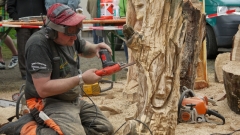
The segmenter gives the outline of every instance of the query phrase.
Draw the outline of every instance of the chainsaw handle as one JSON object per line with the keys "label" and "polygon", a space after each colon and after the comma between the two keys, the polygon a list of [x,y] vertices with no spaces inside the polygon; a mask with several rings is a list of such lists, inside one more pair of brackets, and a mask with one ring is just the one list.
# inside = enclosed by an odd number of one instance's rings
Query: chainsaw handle
{"label": "chainsaw handle", "polygon": [[101,89],[101,92],[104,92],[113,88],[113,81],[107,80],[101,80],[98,82],[103,83],[110,83],[111,84],[110,87],[103,89]]}
{"label": "chainsaw handle", "polygon": [[190,95],[188,96],[194,97],[195,96],[194,92],[190,89],[186,89],[188,88],[185,86],[183,86],[184,90],[182,93],[178,103],[178,120],[180,117],[179,118],[180,113],[180,109],[182,106],[182,102],[184,98],[185,98],[188,93]]}
{"label": "chainsaw handle", "polygon": [[225,118],[221,115],[215,111],[208,109],[206,113],[207,114],[210,116],[211,115],[213,115],[219,118],[223,121],[222,125],[226,124],[225,123]]}

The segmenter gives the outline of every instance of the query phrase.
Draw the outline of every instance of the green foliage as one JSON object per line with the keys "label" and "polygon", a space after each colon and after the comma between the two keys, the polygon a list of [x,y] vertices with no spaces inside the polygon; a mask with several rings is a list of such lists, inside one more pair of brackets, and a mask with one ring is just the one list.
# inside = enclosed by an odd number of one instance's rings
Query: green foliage
{"label": "green foliage", "polygon": [[[2,48],[2,52],[3,58],[4,60],[9,59],[12,57],[12,54],[10,50],[5,44],[2,40],[0,43],[0,45]],[[3,18],[3,20],[7,20],[9,18],[7,13],[4,9],[4,7],[0,7],[0,16],[4,17]],[[7,34],[13,39],[13,40],[15,44],[16,47],[16,32],[14,28]],[[6,30],[8,28],[1,27],[0,30],[1,32]]]}
{"label": "green foliage", "polygon": [[[2,48],[2,53],[4,60],[10,59],[12,56],[12,54],[10,50],[5,44],[5,43],[1,41],[0,45]],[[16,33],[15,29],[12,29],[9,33],[8,35],[12,38],[14,43],[15,43],[15,47],[17,47],[16,44]]]}

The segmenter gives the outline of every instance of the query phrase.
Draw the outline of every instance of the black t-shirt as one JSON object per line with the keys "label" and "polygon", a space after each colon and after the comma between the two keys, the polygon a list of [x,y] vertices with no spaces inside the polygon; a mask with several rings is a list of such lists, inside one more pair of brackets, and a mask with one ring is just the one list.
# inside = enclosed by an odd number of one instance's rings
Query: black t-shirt
{"label": "black t-shirt", "polygon": [[[52,72],[53,68],[53,54],[51,50],[49,38],[48,40],[45,35],[44,28],[34,33],[29,39],[26,44],[25,55],[26,60],[27,78],[26,82],[25,93],[26,99],[29,99],[35,97],[35,98],[39,98],[39,96],[36,90],[32,80],[31,74],[38,72],[39,73],[48,73]],[[82,53],[82,51],[84,48],[86,43],[85,40],[81,40],[79,36],[78,38],[73,46],[69,46],[55,45],[57,51],[60,58],[60,78],[66,78],[74,76],[78,74],[77,64],[79,63],[77,61],[78,53]],[[81,90],[79,86],[76,86],[76,87],[62,94],[53,96],[53,98],[69,101],[75,100],[79,95]],[[55,42],[52,43],[56,44]]]}

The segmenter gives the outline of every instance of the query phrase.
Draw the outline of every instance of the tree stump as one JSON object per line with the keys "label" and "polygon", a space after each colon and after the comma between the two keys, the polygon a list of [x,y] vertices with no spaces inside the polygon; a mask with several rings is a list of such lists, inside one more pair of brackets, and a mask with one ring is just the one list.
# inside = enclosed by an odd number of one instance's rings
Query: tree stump
{"label": "tree stump", "polygon": [[223,73],[224,85],[226,93],[227,99],[228,104],[232,111],[233,111],[238,114],[240,114],[240,72],[239,68],[240,66],[240,62],[236,61],[230,61],[229,63],[223,66]]}
{"label": "tree stump", "polygon": [[215,80],[218,82],[223,83],[223,74],[222,67],[227,64],[230,60],[230,53],[224,53],[220,54],[216,57],[215,62]]}

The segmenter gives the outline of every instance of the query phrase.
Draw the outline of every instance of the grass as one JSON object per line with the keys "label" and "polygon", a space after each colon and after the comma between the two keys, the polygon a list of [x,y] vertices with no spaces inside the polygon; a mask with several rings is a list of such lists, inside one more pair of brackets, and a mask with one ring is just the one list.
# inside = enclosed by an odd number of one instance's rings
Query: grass
{"label": "grass", "polygon": [[[3,43],[1,40],[0,45],[2,48],[2,53],[4,60],[9,59],[12,57],[12,54],[10,50],[4,43],[4,41]],[[5,7],[0,7],[0,16],[2,16],[4,20],[7,20],[9,18],[7,13],[4,8]],[[16,33],[15,29],[11,29],[11,30],[8,35],[13,39],[16,39]],[[0,30],[1,31],[5,31],[3,30],[5,29],[1,29],[5,27],[2,27]],[[7,28],[5,28],[6,31]],[[15,46],[16,48],[16,43]]]}
{"label": "grass", "polygon": [[[9,59],[12,57],[12,54],[10,50],[5,44],[5,43],[1,41],[0,45],[2,48],[2,53],[4,60]],[[15,29],[12,29],[9,33],[8,35],[13,39],[16,39],[16,33]],[[15,46],[16,48],[16,43]]]}

